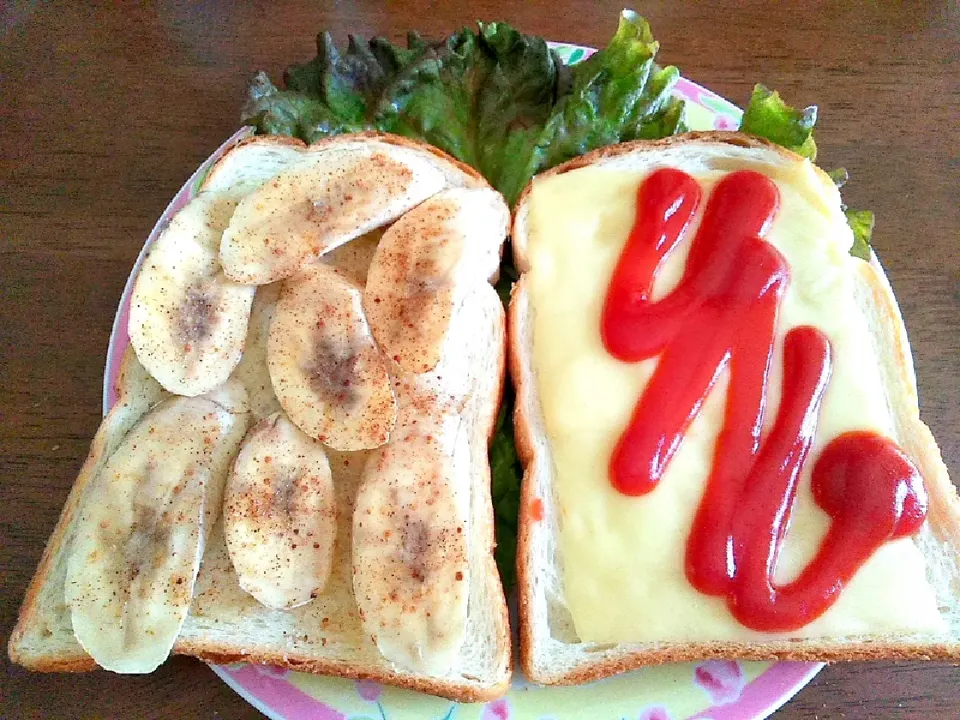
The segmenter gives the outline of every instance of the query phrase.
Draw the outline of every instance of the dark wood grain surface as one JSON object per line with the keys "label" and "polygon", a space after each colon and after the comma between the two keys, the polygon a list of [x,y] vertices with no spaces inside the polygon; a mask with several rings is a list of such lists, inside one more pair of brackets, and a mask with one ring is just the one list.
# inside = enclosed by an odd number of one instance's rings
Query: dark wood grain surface
{"label": "dark wood grain surface", "polygon": [[[91,7],[86,4],[0,3],[0,501],[0,632],[5,645],[27,584],[100,419],[102,373],[107,341],[120,292],[143,241],[170,198],[198,164],[238,126],[238,112],[247,76],[261,68],[277,77],[287,63],[313,56],[314,35],[320,28],[400,39],[409,27],[437,37],[476,19],[507,19],[526,32],[589,45],[603,44],[613,32],[622,0],[614,2],[476,2],[239,4],[224,2]],[[678,64],[686,76],[740,103],[748,97],[753,83],[761,80],[797,103],[817,102],[822,110],[818,141],[824,166],[846,166],[854,177],[844,194],[852,206],[876,209],[875,245],[897,292],[913,344],[923,416],[938,438],[952,478],[960,476],[960,5],[949,1],[863,5],[848,3],[643,3],[638,9],[651,20],[665,62]],[[5,656],[0,691],[0,716],[7,718],[253,718],[259,716],[200,663],[179,657],[147,677],[121,677],[102,672],[80,675],[37,675],[9,665]],[[960,669],[944,664],[858,663],[828,667],[777,716],[784,718],[960,717]]]}

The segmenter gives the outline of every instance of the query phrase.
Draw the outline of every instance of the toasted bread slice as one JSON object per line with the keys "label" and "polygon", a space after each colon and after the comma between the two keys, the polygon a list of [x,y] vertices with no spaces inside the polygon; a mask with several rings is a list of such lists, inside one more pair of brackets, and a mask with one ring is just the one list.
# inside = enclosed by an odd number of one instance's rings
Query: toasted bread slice
{"label": "toasted bread slice", "polygon": [[[488,276],[483,278],[455,312],[447,345],[455,350],[449,382],[466,382],[470,389],[461,415],[469,434],[471,472],[469,476],[469,561],[471,570],[466,635],[456,666],[443,676],[418,675],[388,664],[362,629],[353,594],[350,563],[352,507],[368,452],[328,452],[337,495],[339,523],[332,576],[323,593],[310,603],[288,612],[268,609],[241,590],[226,549],[221,524],[215,526],[205,551],[189,613],[173,651],[217,663],[246,661],[335,676],[369,679],[467,702],[489,700],[505,693],[513,670],[506,602],[492,553],[494,541],[488,450],[501,397],[505,363],[505,313]],[[136,421],[167,394],[141,365],[130,348],[124,358],[117,384],[118,400],[101,425],[29,587],[8,646],[12,661],[37,671],[88,671],[97,666],[74,638],[70,611],[64,600],[65,569],[71,537],[88,484]],[[448,187],[489,187],[476,172],[430,146],[377,132],[336,137],[308,146],[289,138],[257,137],[242,140],[219,159],[203,182],[202,190],[252,188],[311,153],[334,147],[373,144],[389,153],[395,148],[419,154],[443,173]],[[279,409],[267,370],[265,340],[277,294],[277,285],[264,285],[257,290],[243,357],[233,374],[247,387],[254,421]],[[375,233],[343,245],[321,259],[362,284],[379,236]],[[443,378],[429,378],[443,390]]]}
{"label": "toasted bread slice", "polygon": [[[537,308],[532,305],[528,278],[522,275],[513,293],[509,311],[510,369],[517,392],[515,423],[518,448],[524,467],[518,557],[518,579],[521,667],[530,679],[541,684],[577,684],[652,664],[713,658],[824,661],[890,658],[960,660],[960,501],[929,429],[920,421],[914,368],[903,322],[889,283],[875,257],[858,265],[853,281],[855,298],[869,329],[893,421],[895,439],[922,472],[929,497],[928,521],[913,541],[925,557],[927,579],[933,587],[946,632],[931,634],[860,634],[842,637],[775,636],[745,639],[610,643],[582,642],[578,636],[566,598],[559,536],[561,520],[553,455],[543,416],[533,361],[533,323]],[[738,133],[692,133],[654,142],[640,141],[604,148],[554,168],[540,178],[571,172],[588,166],[641,173],[646,170],[671,164],[671,158],[733,157],[785,168],[803,160],[796,155],[768,142]],[[528,250],[531,192],[535,179],[522,195],[515,210],[512,240],[516,266],[522,274],[530,269]]]}

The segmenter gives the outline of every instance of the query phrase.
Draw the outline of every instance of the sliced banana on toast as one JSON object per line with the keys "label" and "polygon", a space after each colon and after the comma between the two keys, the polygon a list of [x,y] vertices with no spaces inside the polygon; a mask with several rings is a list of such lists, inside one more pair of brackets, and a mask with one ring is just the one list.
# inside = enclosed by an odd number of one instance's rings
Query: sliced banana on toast
{"label": "sliced banana on toast", "polygon": [[330,576],[337,526],[337,508],[330,466],[323,446],[303,433],[281,413],[276,413],[261,421],[248,432],[228,478],[224,506],[224,531],[227,548],[242,589],[268,608],[287,610],[307,603],[323,590]]}
{"label": "sliced banana on toast", "polygon": [[[334,673],[359,651],[363,657],[350,668],[390,682],[398,668],[412,670],[410,678],[445,677],[459,662],[466,635],[469,589],[491,569],[469,565],[471,495],[482,450],[471,444],[469,428],[476,425],[474,344],[502,351],[501,332],[488,333],[487,308],[470,300],[484,289],[499,313],[502,305],[485,282],[495,274],[508,218],[503,200],[491,190],[442,192],[447,185],[477,187],[483,181],[428,147],[419,148],[402,139],[361,136],[315,148],[268,137],[241,142],[213,166],[201,193],[173,218],[146,256],[132,293],[129,334],[151,397],[132,408],[124,426],[108,421],[110,445],[95,442],[75,516],[63,537],[63,572],[44,604],[57,604],[82,649],[100,666],[117,672],[148,673],[173,651],[205,657],[232,648],[290,666],[330,655]],[[508,666],[504,623],[493,622],[498,666],[495,691],[505,686]],[[483,366],[492,394],[500,380],[501,361]],[[445,693],[473,693],[459,679],[434,685]],[[352,540],[337,544],[338,525],[353,522]],[[364,288],[370,281],[378,290],[365,310]],[[378,319],[377,337],[367,320],[368,313]],[[403,423],[398,432],[399,397],[403,397]],[[381,656],[362,637],[371,637]]]}
{"label": "sliced banana on toast", "polygon": [[270,326],[279,296],[281,282],[257,287],[253,303],[242,357],[232,376],[242,382],[248,392],[252,421],[258,421],[280,410],[280,406],[275,395],[267,367],[267,342]]}
{"label": "sliced banana on toast", "polygon": [[167,391],[186,396],[201,395],[224,383],[240,361],[255,288],[233,282],[222,273],[218,254],[221,236],[236,205],[236,200],[219,193],[201,193],[175,215],[148,252],[135,282],[130,308],[129,329],[130,340],[141,363]]}
{"label": "sliced banana on toast", "polygon": [[267,356],[268,368],[276,396],[290,419],[306,434],[337,450],[356,450],[376,448],[386,443],[396,421],[397,407],[385,359],[375,344],[363,312],[361,290],[336,269],[322,263],[314,263],[284,283],[270,327]]}
{"label": "sliced banana on toast", "polygon": [[446,182],[444,174],[419,154],[395,148],[389,154],[380,148],[356,146],[318,151],[314,157],[278,174],[240,202],[222,238],[220,253],[225,272],[234,281],[251,284],[265,284],[291,276],[306,263],[350,240],[390,222],[442,189]]}
{"label": "sliced banana on toast", "polygon": [[114,672],[145,673],[156,669],[168,656],[186,617],[207,536],[219,515],[225,476],[247,426],[244,390],[233,383],[214,397],[173,397],[158,404],[132,428],[92,482],[84,498],[67,562],[65,596],[77,640],[99,665]]}
{"label": "sliced banana on toast", "polygon": [[456,310],[473,288],[494,275],[499,267],[500,250],[509,222],[509,211],[501,195],[491,189],[447,189],[430,198],[403,216],[384,233],[371,262],[364,293],[364,305],[371,330],[385,354],[409,372],[422,373],[434,369],[441,358],[444,341]]}
{"label": "sliced banana on toast", "polygon": [[466,429],[459,415],[450,414],[436,418],[417,414],[415,422],[405,424],[402,435],[372,455],[365,469],[354,510],[352,559],[354,591],[364,631],[370,636],[385,659],[402,669],[436,675],[447,673],[455,663],[465,638],[470,576],[468,545],[469,523],[470,453]]}

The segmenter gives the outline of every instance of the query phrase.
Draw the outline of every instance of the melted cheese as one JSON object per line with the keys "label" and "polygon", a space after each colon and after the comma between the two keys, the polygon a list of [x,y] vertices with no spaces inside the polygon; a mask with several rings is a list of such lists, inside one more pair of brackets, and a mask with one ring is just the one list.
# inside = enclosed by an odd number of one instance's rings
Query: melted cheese
{"label": "melted cheese", "polygon": [[[634,219],[636,189],[649,170],[626,170],[593,166],[535,181],[530,201],[528,286],[533,309],[533,364],[555,471],[555,487],[560,510],[560,545],[566,597],[580,640],[601,642],[751,639],[767,635],[743,627],[731,615],[723,598],[701,595],[687,582],[684,571],[685,546],[705,485],[723,415],[728,378],[719,380],[655,491],[634,499],[615,492],[608,479],[608,460],[657,362],[621,363],[606,352],[599,333],[601,308],[611,275]],[[794,579],[814,555],[828,528],[829,517],[813,503],[809,471],[825,445],[842,432],[861,428],[892,437],[893,425],[865,320],[853,297],[851,235],[840,209],[839,193],[805,161],[790,167],[727,158],[713,164],[677,151],[673,164],[697,177],[706,197],[717,180],[732,169],[748,166],[773,178],[781,194],[781,208],[766,238],[788,259],[792,276],[781,307],[769,393],[768,425],[775,418],[781,386],[783,337],[790,328],[806,324],[818,326],[832,340],[834,374],[824,397],[818,430],[800,484],[790,526],[775,574],[778,584]],[[885,544],[859,571],[825,614],[790,637],[823,637],[903,631],[937,632],[943,628],[934,593],[926,578],[923,555],[909,538]],[[678,283],[695,229],[694,225],[662,268],[653,291],[660,298]],[[669,162],[670,151],[659,154],[658,163]]]}

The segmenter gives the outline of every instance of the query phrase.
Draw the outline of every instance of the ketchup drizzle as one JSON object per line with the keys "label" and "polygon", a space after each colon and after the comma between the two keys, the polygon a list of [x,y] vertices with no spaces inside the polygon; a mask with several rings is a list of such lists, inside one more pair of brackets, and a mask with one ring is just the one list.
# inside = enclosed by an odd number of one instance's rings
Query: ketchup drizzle
{"label": "ketchup drizzle", "polygon": [[724,418],[704,496],[698,508],[686,549],[686,577],[700,593],[725,596],[733,615],[746,627],[767,631],[792,631],[823,614],[856,571],[885,541],[916,533],[926,516],[926,497],[919,472],[892,441],[869,432],[850,432],[833,439],[812,468],[814,500],[831,516],[830,529],[816,556],[795,581],[778,587],[772,580],[789,521],[800,475],[816,431],[820,403],[832,372],[828,337],[812,326],[797,327],[785,334],[782,399],[770,431],[761,437],[778,310],[789,279],[789,267],[779,251],[762,239],[777,213],[780,196],[773,181],[754,171],[738,171],[722,177],[710,196],[678,287],[659,301],[649,299],[658,268],[678,243],[702,201],[702,188],[692,177],[674,168],[652,172],[638,190],[636,220],[611,280],[601,319],[601,336],[608,351],[620,360],[632,362],[659,356],[659,361],[610,460],[610,480],[617,490],[632,497],[647,494],[656,486],[721,372],[729,365],[730,377]]}

